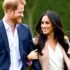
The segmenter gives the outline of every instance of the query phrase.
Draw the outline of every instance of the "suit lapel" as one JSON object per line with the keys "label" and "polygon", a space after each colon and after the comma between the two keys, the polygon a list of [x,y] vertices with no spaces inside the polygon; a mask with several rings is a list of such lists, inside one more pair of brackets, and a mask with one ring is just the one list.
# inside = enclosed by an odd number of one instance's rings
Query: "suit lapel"
{"label": "suit lapel", "polygon": [[25,31],[24,26],[23,28],[21,24],[19,24],[17,29],[18,29],[19,42],[19,49],[22,60],[25,58],[26,54],[25,48],[26,50],[25,43],[25,38],[24,33],[25,35]]}
{"label": "suit lapel", "polygon": [[18,25],[18,29],[17,27],[18,32],[19,44],[19,49],[21,57],[22,59],[23,55],[22,52],[23,54],[23,50],[22,39],[22,33],[21,35],[22,31],[20,30],[22,30],[20,25]]}
{"label": "suit lapel", "polygon": [[2,37],[2,38],[4,41],[5,47],[9,55],[10,53],[10,52],[8,40],[5,28],[2,20],[0,22],[0,33]]}

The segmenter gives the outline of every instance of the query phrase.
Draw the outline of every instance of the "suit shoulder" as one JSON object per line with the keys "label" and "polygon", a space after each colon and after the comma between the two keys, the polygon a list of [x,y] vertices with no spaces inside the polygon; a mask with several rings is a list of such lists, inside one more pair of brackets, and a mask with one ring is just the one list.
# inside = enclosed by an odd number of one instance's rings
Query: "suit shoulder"
{"label": "suit shoulder", "polygon": [[29,28],[29,25],[25,24],[21,24],[23,25],[23,27]]}
{"label": "suit shoulder", "polygon": [[0,23],[3,23],[3,20],[0,20]]}
{"label": "suit shoulder", "polygon": [[29,29],[29,25],[25,24],[21,24],[20,23],[21,27]]}

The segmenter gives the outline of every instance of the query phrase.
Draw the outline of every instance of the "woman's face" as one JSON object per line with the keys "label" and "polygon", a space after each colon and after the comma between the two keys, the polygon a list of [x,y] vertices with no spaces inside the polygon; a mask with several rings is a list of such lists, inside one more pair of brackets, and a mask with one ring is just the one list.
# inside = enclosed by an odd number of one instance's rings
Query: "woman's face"
{"label": "woman's face", "polygon": [[41,24],[41,29],[44,35],[45,34],[49,34],[53,32],[53,28],[52,24],[49,19],[47,15],[46,15],[42,17]]}

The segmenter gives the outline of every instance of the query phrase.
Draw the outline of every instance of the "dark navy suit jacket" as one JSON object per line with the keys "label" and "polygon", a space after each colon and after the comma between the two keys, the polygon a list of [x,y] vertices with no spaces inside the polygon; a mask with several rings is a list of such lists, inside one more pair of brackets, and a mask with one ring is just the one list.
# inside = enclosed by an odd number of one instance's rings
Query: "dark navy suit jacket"
{"label": "dark navy suit jacket", "polygon": [[[22,69],[20,70],[27,70],[27,64],[26,61],[27,63],[27,58],[26,57],[30,52],[31,51],[34,49],[33,47],[31,34],[29,29],[27,25],[23,24],[18,24],[18,28],[19,42],[19,49],[22,62]],[[0,22],[0,70],[9,70],[10,64],[11,64],[10,59],[10,53],[9,44],[6,32],[2,19]],[[32,66],[33,70],[42,70],[40,68],[40,64],[39,64],[38,60],[34,60]]]}

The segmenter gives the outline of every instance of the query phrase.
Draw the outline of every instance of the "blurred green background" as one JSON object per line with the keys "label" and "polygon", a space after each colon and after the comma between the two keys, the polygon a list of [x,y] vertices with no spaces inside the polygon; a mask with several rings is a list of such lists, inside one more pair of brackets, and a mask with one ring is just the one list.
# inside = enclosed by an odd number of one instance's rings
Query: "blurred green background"
{"label": "blurred green background", "polygon": [[[42,13],[47,10],[52,10],[58,13],[61,19],[63,25],[63,29],[66,35],[68,35],[70,38],[70,7],[69,9],[70,5],[70,0],[26,0],[27,2],[27,4],[25,8],[25,13],[24,11],[25,16],[23,20],[23,23],[29,24],[31,31],[33,36],[37,35],[36,34],[35,28],[40,16],[41,16]],[[3,12],[2,5],[3,0],[0,0],[0,18],[1,20],[3,16]]]}

